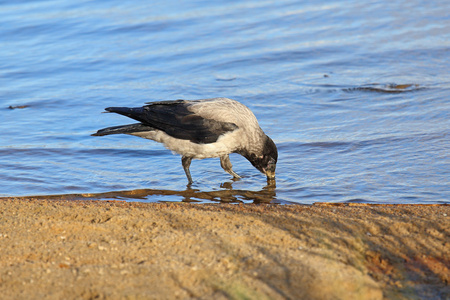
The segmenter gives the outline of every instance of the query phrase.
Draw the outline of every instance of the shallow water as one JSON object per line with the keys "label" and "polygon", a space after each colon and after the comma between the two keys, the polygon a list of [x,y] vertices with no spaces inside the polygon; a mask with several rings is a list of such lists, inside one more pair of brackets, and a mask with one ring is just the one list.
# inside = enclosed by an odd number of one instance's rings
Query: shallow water
{"label": "shallow water", "polygon": [[[418,203],[450,203],[450,151],[450,31],[449,2],[405,1],[316,1],[312,5],[288,1],[229,1],[225,3],[198,1],[186,3],[159,1],[55,1],[17,1],[0,4],[0,37],[0,196],[49,196],[71,199],[90,198],[140,201],[261,202],[309,204],[316,202]],[[156,143],[129,136],[90,137],[99,128],[129,123],[126,117],[101,113],[107,106],[139,106],[149,101],[169,99],[199,99],[219,96],[233,98],[249,106],[258,118],[263,129],[278,144],[279,154],[276,185],[267,186],[265,177],[238,155],[231,155],[234,170],[244,178],[235,182],[220,167],[218,158],[192,162],[191,170],[195,183],[188,189],[180,158]]]}

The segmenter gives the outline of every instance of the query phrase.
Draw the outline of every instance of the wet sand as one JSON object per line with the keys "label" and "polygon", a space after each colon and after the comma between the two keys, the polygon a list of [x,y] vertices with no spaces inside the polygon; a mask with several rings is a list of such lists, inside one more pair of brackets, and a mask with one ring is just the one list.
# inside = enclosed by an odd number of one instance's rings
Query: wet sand
{"label": "wet sand", "polygon": [[0,295],[5,299],[250,299],[412,299],[416,298],[437,299],[450,299],[450,205],[334,205],[318,204],[311,206],[251,205],[167,203],[135,203],[94,201],[12,200],[0,200]]}

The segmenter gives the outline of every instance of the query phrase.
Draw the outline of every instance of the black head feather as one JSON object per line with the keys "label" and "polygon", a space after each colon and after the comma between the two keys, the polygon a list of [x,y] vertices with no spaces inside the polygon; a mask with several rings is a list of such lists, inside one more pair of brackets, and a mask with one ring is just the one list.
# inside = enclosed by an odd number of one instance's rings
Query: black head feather
{"label": "black head feather", "polygon": [[266,175],[268,179],[273,179],[275,176],[275,172],[278,155],[277,148],[275,144],[270,137],[267,136],[263,145],[262,156],[255,153],[249,153],[245,151],[241,151],[240,154],[247,158],[255,168]]}

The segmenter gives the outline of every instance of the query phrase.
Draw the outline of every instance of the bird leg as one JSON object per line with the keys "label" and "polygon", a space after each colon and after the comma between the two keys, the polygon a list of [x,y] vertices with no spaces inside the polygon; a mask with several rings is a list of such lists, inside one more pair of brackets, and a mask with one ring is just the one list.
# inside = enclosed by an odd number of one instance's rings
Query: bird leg
{"label": "bird leg", "polygon": [[224,170],[230,174],[235,178],[242,178],[232,170],[232,165],[229,158],[229,155],[223,155],[225,156],[221,156],[220,159],[221,166]]}
{"label": "bird leg", "polygon": [[191,163],[192,159],[191,157],[182,156],[182,165],[183,167],[188,180],[188,184],[192,184],[193,182],[190,172],[189,168]]}

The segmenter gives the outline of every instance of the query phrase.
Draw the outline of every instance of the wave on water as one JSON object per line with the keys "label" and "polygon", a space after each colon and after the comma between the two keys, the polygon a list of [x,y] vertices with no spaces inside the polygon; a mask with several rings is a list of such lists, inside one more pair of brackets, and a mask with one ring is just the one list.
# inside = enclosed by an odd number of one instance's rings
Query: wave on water
{"label": "wave on water", "polygon": [[389,83],[385,84],[377,83],[371,83],[373,84],[368,84],[356,87],[348,88],[344,88],[343,90],[347,92],[358,91],[364,91],[384,93],[397,93],[412,92],[425,89],[426,88],[418,84],[414,84],[410,83],[404,84]]}

